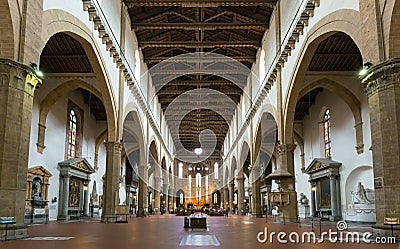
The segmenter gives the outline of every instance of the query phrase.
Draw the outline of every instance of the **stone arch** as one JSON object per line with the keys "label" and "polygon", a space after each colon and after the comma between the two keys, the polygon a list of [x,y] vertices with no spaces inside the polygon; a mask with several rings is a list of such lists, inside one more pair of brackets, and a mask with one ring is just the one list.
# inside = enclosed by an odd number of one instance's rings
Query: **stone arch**
{"label": "stone arch", "polygon": [[[257,122],[255,140],[255,142],[253,154],[253,161],[255,162],[257,159],[261,150],[262,150],[262,143],[263,139],[267,139],[264,137],[265,133],[270,131],[270,127],[272,130],[271,131],[275,130],[275,134],[277,131],[277,127],[272,128],[269,124],[265,124],[266,120],[264,119],[271,117],[272,117],[275,122],[276,125],[277,123],[276,118],[274,110],[275,109],[271,106],[273,108],[264,109],[264,111]],[[269,130],[265,131],[262,131],[262,126],[264,126],[264,130],[266,128]],[[270,154],[274,153],[270,150]],[[270,142],[275,143],[275,140]]]}
{"label": "stone arch", "polygon": [[352,10],[338,10],[328,15],[323,18],[311,28],[306,37],[302,47],[296,60],[295,67],[292,71],[288,88],[285,98],[284,107],[284,119],[283,130],[281,138],[284,144],[293,144],[293,133],[294,111],[298,100],[301,82],[304,76],[308,66],[319,44],[328,37],[338,32],[343,32],[349,36],[359,49],[361,55],[366,54],[361,45],[363,44],[360,20],[357,18],[359,12]]}
{"label": "stone arch", "polygon": [[0,31],[2,35],[1,42],[0,58],[16,59],[17,50],[15,46],[15,41],[19,39],[19,34],[15,32],[17,29],[17,23],[13,21],[12,13],[10,8],[15,4],[13,1],[7,0],[0,0],[0,6],[3,6],[0,10],[1,20]]}
{"label": "stone arch", "polygon": [[98,165],[98,154],[100,147],[104,142],[104,141],[107,137],[107,130],[105,130],[96,138],[95,145],[95,152],[94,165],[95,171],[97,171],[99,166]]}
{"label": "stone arch", "polygon": [[398,0],[394,3],[390,24],[389,33],[389,39],[388,50],[389,48],[388,58],[391,58],[400,57],[400,41],[399,43],[400,35],[400,1]]}
{"label": "stone arch", "polygon": [[95,74],[97,76],[99,90],[102,94],[102,100],[106,111],[108,132],[108,141],[119,141],[120,139],[117,133],[117,119],[115,99],[110,78],[107,71],[107,68],[104,62],[94,36],[89,27],[76,17],[69,13],[62,10],[51,9],[43,12],[42,39],[41,44],[39,44],[39,51],[43,51],[43,49],[52,36],[58,33],[63,32],[69,35],[80,42],[91,64]]}
{"label": "stone arch", "polygon": [[45,126],[48,114],[53,105],[59,100],[61,96],[65,95],[70,92],[79,88],[82,88],[94,94],[100,99],[102,99],[102,95],[100,91],[90,84],[82,80],[76,79],[72,79],[74,80],[67,81],[63,83],[59,86],[53,90],[42,100],[40,104],[39,117],[39,124]]}
{"label": "stone arch", "polygon": [[228,183],[232,181],[233,181],[235,176],[234,177],[235,170],[237,167],[237,161],[235,157],[233,155],[230,167],[228,182]]}
{"label": "stone arch", "polygon": [[294,140],[297,144],[298,145],[300,150],[301,165],[301,169],[304,173],[305,167],[305,159],[304,144],[304,140],[303,138],[298,132],[294,131]]}
{"label": "stone arch", "polygon": [[224,178],[223,182],[226,187],[229,183],[229,169],[228,165],[225,165],[224,170],[225,171],[224,174]]}
{"label": "stone arch", "polygon": [[237,169],[242,170],[243,165],[246,159],[248,153],[252,154],[251,153],[251,150],[248,142],[247,141],[243,141],[240,152],[239,157],[239,168]]}
{"label": "stone arch", "polygon": [[158,164],[159,159],[158,161],[158,154],[157,143],[155,138],[152,138],[150,141],[148,148],[148,164],[151,157],[155,160]]}
{"label": "stone arch", "polygon": [[131,103],[128,103],[125,107],[124,109],[123,120],[127,120],[126,119],[129,114],[133,115],[133,121],[139,125],[138,128],[136,125],[136,128],[134,132],[136,135],[138,139],[139,148],[140,152],[140,166],[144,166],[147,165],[146,160],[146,156],[145,141],[143,125],[142,121],[138,113],[138,108],[135,104]]}
{"label": "stone arch", "polygon": [[67,94],[72,91],[76,90],[79,88],[86,90],[93,94],[101,100],[102,100],[102,96],[101,92],[89,83],[78,79],[68,81],[64,82],[60,85],[54,89],[41,101],[39,109],[38,139],[37,144],[37,152],[42,153],[45,147],[44,140],[45,142],[45,133],[47,117],[51,109],[56,102],[63,96]]}
{"label": "stone arch", "polygon": [[363,142],[362,118],[361,105],[360,101],[358,99],[350,90],[339,83],[329,79],[325,78],[318,80],[311,83],[306,86],[301,90],[300,89],[299,98],[305,95],[309,92],[317,88],[323,88],[337,95],[347,104],[351,111],[353,115],[355,124],[354,125],[356,132],[356,148],[358,153],[362,153],[364,145]]}

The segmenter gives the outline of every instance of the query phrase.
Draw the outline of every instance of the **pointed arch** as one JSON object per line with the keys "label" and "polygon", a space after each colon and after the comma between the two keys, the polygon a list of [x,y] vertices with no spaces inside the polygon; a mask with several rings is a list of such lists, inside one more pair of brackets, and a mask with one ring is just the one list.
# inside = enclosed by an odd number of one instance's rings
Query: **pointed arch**
{"label": "pointed arch", "polygon": [[356,130],[356,147],[358,154],[363,153],[364,144],[363,141],[362,115],[361,108],[361,103],[357,97],[349,89],[337,82],[326,78],[324,78],[313,82],[307,85],[307,86],[300,90],[299,97],[300,98],[307,94],[309,92],[317,88],[322,88],[327,90],[335,94],[341,98],[347,105],[350,109],[353,115],[354,119],[354,126]]}
{"label": "pointed arch", "polygon": [[98,96],[102,101],[106,111],[108,134],[107,132],[108,141],[119,141],[120,137],[118,136],[116,128],[117,126],[117,119],[115,93],[113,93],[111,81],[99,48],[98,48],[97,43],[92,31],[83,22],[73,15],[65,11],[57,9],[43,11],[41,38],[41,44],[38,45],[39,51],[43,51],[45,46],[52,36],[62,32],[67,34],[79,42],[82,46],[92,66],[95,75],[98,82],[97,86],[100,93]]}

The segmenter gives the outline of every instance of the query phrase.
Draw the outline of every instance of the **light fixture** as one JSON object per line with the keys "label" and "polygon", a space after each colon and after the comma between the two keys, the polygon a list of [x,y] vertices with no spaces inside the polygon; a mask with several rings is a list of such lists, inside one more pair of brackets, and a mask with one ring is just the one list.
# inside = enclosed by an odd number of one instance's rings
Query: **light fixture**
{"label": "light fixture", "polygon": [[40,77],[38,78],[43,78],[44,75],[42,71],[40,71],[38,65],[35,63],[31,62],[30,64],[31,68],[35,71],[36,76]]}
{"label": "light fixture", "polygon": [[311,190],[314,192],[316,191],[316,186],[312,186]]}
{"label": "light fixture", "polygon": [[371,62],[368,62],[364,63],[363,67],[359,73],[359,76],[361,76],[365,75],[372,66],[373,64]]}
{"label": "light fixture", "polygon": [[198,155],[202,154],[203,151],[202,148],[195,148],[194,151],[195,154]]}
{"label": "light fixture", "polygon": [[209,169],[206,165],[205,170],[206,171],[210,170]]}
{"label": "light fixture", "polygon": [[190,171],[192,171],[192,167],[190,165],[188,169]]}
{"label": "light fixture", "polygon": [[84,185],[83,188],[84,191],[87,191],[88,190],[88,186],[86,185]]}

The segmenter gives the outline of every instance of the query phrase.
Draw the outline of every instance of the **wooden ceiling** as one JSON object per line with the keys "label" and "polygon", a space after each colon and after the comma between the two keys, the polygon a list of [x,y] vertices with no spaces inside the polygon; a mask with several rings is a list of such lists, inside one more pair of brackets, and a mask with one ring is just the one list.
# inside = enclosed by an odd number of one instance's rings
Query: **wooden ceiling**
{"label": "wooden ceiling", "polygon": [[[66,33],[57,33],[49,39],[42,52],[40,58],[40,68],[43,72],[45,76],[61,74],[65,76],[69,74],[79,77],[82,74],[94,73],[93,69],[85,51],[79,41],[78,41]],[[82,94],[84,101],[89,107],[90,113],[94,115],[97,121],[106,121],[107,119],[104,105],[98,97],[86,90],[79,88],[78,91]]]}
{"label": "wooden ceiling", "polygon": [[318,46],[310,63],[308,67],[308,71],[359,71],[362,66],[362,57],[360,52],[357,46],[351,38],[351,37],[344,33],[339,32],[330,36],[321,42]]}
{"label": "wooden ceiling", "polygon": [[[319,44],[312,58],[307,70],[319,72],[326,71],[347,71],[354,72],[354,77],[362,67],[362,56],[357,46],[351,38],[351,37],[346,34],[341,32],[337,32],[324,40]],[[306,115],[309,114],[309,109],[315,102],[315,100],[318,95],[324,89],[318,88],[311,91],[299,99],[296,107],[295,116],[295,120],[303,120]]]}
{"label": "wooden ceiling", "polygon": [[312,105],[315,104],[316,98],[321,91],[322,93],[323,89],[321,88],[316,88],[300,98],[297,103],[295,111],[295,120],[303,120],[305,116],[309,114],[309,110]]}
{"label": "wooden ceiling", "polygon": [[[206,1],[198,0],[123,0],[127,6],[131,21],[131,27],[138,39],[139,45],[145,62],[149,68],[166,59],[183,54],[197,52],[207,52],[221,54],[235,59],[250,68],[256,59],[256,54],[261,45],[262,38],[269,25],[269,21],[277,0],[210,0]],[[235,109],[217,101],[209,108],[199,108],[187,114],[180,122],[176,122],[176,118],[173,114],[166,116],[167,123],[174,139],[179,139],[185,149],[192,150],[200,146],[199,139],[199,133],[204,129],[211,129],[217,137],[216,151],[220,151],[228,129],[228,125],[234,114]],[[173,80],[164,86],[158,86],[157,81],[153,80],[157,93],[158,99],[164,112],[171,102],[187,91],[203,88],[216,90],[227,96],[237,105],[241,99],[243,86],[238,86],[227,80],[213,75],[196,74],[183,76]],[[185,103],[190,104],[192,99],[188,98]]]}
{"label": "wooden ceiling", "polygon": [[75,39],[67,34],[63,33],[58,33],[51,37],[44,48],[40,57],[40,68],[45,74],[52,73],[93,73],[93,69],[89,60],[81,44]]}

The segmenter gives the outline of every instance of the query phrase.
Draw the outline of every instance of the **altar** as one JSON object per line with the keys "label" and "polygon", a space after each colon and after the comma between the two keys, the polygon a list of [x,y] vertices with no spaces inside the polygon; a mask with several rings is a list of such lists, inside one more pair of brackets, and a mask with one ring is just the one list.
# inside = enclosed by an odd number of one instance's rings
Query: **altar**
{"label": "altar", "polygon": [[307,168],[305,172],[309,175],[311,187],[311,206],[312,216],[318,216],[321,218],[326,218],[332,221],[336,221],[341,219],[341,207],[340,184],[340,177],[339,168],[343,165],[339,162],[334,161],[328,158],[315,158]]}

